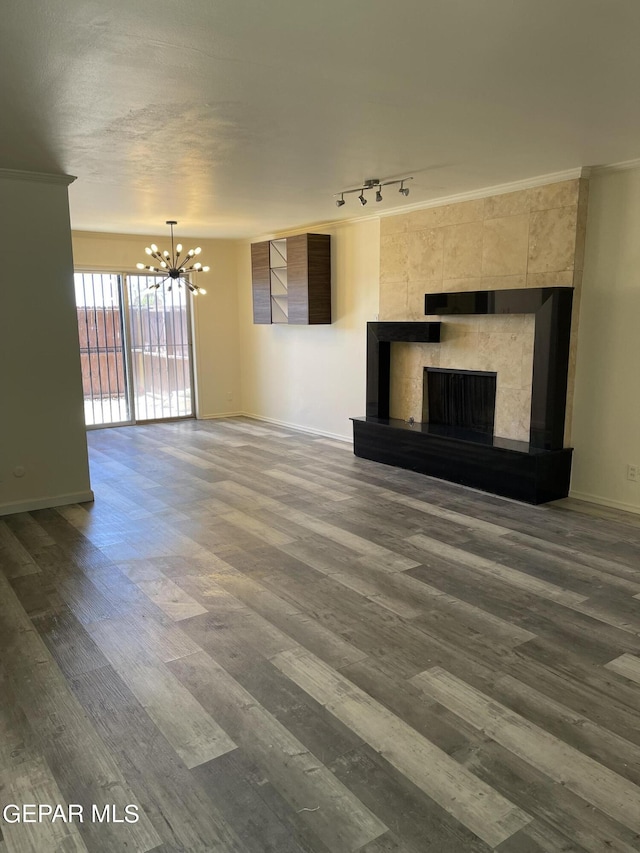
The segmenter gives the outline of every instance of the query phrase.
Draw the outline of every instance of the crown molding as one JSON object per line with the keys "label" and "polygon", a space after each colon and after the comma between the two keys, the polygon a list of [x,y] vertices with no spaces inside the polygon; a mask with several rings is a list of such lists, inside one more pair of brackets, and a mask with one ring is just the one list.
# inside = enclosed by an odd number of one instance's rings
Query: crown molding
{"label": "crown molding", "polygon": [[58,174],[34,172],[0,168],[0,178],[15,180],[45,183],[68,186],[76,180],[76,176],[64,174]]}
{"label": "crown molding", "polygon": [[[145,241],[150,241],[159,242],[167,239],[167,234],[156,234],[107,231],[102,232],[98,231],[77,229],[72,227],[71,231],[73,237],[84,239],[110,240],[121,243],[123,240],[139,244]],[[180,236],[181,241],[192,239],[195,240],[217,239],[218,238],[186,237]]]}
{"label": "crown molding", "polygon": [[582,178],[588,178],[591,170],[587,167],[580,167],[548,174],[454,194],[447,196],[394,208],[388,211],[382,211],[378,214],[381,218],[414,211],[501,195],[555,183]]}
{"label": "crown molding", "polygon": [[306,232],[312,229],[323,229],[332,228],[404,214],[419,210],[443,206],[471,200],[475,200],[555,183],[582,178],[588,178],[592,172],[591,167],[578,167],[571,169],[497,185],[490,186],[410,204],[406,204],[387,210],[359,216],[316,223],[310,223],[305,226],[286,229],[267,235],[263,235],[255,239],[263,240],[274,239]]}
{"label": "crown molding", "polygon": [[599,165],[592,167],[591,172],[592,175],[596,174],[604,174],[612,172],[626,171],[640,168],[640,158],[629,160],[616,163]]}
{"label": "crown molding", "polygon": [[263,234],[256,237],[239,238],[251,242],[272,240],[290,236],[294,236],[312,231],[334,228],[380,219],[381,213],[364,215],[364,216],[319,222],[310,223],[304,226],[298,226],[294,228],[285,229],[267,234]]}

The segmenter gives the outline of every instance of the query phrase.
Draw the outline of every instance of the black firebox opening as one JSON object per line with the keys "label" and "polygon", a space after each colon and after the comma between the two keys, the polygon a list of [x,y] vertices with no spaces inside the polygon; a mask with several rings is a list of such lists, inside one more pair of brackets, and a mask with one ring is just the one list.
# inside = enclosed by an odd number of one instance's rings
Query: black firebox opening
{"label": "black firebox opening", "polygon": [[424,371],[423,404],[423,422],[432,425],[439,425],[460,428],[493,437],[494,429],[496,386],[496,372],[456,370],[426,367]]}

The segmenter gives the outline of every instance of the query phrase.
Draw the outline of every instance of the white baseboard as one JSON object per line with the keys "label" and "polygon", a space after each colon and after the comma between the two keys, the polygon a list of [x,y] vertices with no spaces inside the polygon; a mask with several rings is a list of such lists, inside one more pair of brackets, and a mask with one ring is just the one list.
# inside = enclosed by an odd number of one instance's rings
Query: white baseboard
{"label": "white baseboard", "polygon": [[640,514],[640,506],[631,504],[624,502],[610,499],[577,491],[570,490],[569,497],[595,504],[636,514]]}
{"label": "white baseboard", "polygon": [[92,490],[82,492],[59,495],[0,505],[0,516],[25,512],[79,503],[94,502],[94,494]]}
{"label": "white baseboard", "polygon": [[352,438],[350,437],[318,429],[306,427],[301,425],[295,424],[277,419],[270,418],[246,412],[241,414],[242,416],[273,425],[295,430],[308,434],[317,435],[350,444],[352,443]]}
{"label": "white baseboard", "polygon": [[239,417],[244,416],[244,412],[239,412],[232,412],[209,414],[198,414],[195,420],[220,419],[234,417]]}

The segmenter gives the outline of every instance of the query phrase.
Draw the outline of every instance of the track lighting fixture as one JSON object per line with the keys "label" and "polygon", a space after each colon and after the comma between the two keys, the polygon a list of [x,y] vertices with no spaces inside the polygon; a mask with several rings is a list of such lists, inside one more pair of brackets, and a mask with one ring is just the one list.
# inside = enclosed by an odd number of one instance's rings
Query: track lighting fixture
{"label": "track lighting fixture", "polygon": [[378,179],[366,179],[362,186],[335,193],[333,197],[337,197],[336,204],[339,208],[345,204],[344,195],[352,193],[359,193],[358,198],[362,206],[366,205],[368,200],[364,194],[365,191],[375,189],[375,201],[380,202],[383,200],[382,191],[383,186],[395,185],[400,184],[399,191],[405,197],[409,195],[409,188],[403,185],[408,181],[413,180],[411,175],[401,179],[382,180]]}

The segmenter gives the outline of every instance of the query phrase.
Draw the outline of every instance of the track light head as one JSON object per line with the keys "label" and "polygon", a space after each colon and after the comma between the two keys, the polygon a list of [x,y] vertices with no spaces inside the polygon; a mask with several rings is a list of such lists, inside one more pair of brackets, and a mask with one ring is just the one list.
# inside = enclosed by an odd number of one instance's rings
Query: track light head
{"label": "track light head", "polygon": [[341,196],[341,198],[336,200],[336,206],[339,207],[343,206],[345,203],[344,197],[344,193],[342,193]]}
{"label": "track light head", "polygon": [[399,189],[399,193],[406,197],[409,195],[409,189],[408,187],[404,187],[404,181],[401,181],[401,185]]}
{"label": "track light head", "polygon": [[361,205],[364,206],[367,204],[367,200],[364,195],[363,191],[361,191],[361,192],[358,198],[359,198]]}
{"label": "track light head", "polygon": [[382,194],[380,189],[377,189],[375,198],[376,202],[378,202],[382,201]]}

